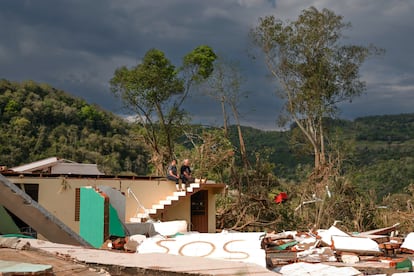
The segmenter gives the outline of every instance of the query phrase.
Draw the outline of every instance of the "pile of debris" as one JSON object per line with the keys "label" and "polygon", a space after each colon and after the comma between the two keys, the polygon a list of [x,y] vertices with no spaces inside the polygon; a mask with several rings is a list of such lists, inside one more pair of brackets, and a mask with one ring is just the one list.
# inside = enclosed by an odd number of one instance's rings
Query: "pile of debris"
{"label": "pile of debris", "polygon": [[286,231],[279,233],[266,233],[261,242],[261,248],[265,250],[266,254],[266,265],[268,269],[280,272],[283,267],[290,264],[299,263],[320,263],[338,267],[352,267],[357,269],[365,274],[380,273],[405,272],[413,271],[411,258],[414,251],[414,233],[410,233],[405,237],[399,237],[397,229],[399,223],[392,226],[360,233],[348,233],[339,229],[334,225],[327,229],[321,229],[314,231],[301,232],[297,231]]}

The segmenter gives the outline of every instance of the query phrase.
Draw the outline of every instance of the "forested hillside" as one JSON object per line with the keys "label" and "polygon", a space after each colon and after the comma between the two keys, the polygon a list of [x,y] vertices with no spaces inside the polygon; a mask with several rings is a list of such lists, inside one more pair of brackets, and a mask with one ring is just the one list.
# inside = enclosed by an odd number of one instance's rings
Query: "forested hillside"
{"label": "forested hillside", "polygon": [[375,116],[359,118],[354,121],[354,127],[353,132],[356,140],[354,165],[354,169],[350,174],[351,178],[364,190],[374,189],[377,193],[378,199],[388,194],[400,192],[407,192],[410,184],[414,186],[414,113],[410,114]]}
{"label": "forested hillside", "polygon": [[[279,177],[291,179],[296,179],[296,168],[300,166],[312,164],[313,158],[311,155],[304,155],[299,152],[296,152],[290,142],[291,135],[291,131],[265,131],[249,127],[242,127],[243,134],[250,162],[254,163],[255,159],[259,157],[260,159],[268,161],[274,165],[275,174]],[[233,144],[237,144],[238,136],[236,127],[232,126],[230,129],[230,138]]]}
{"label": "forested hillside", "polygon": [[[141,175],[151,173],[148,165],[149,155],[132,124],[113,114],[45,84],[40,84],[30,81],[19,83],[0,80],[0,165],[15,166],[53,156],[64,158],[78,162],[86,162],[97,163],[103,171],[109,174],[130,173]],[[362,191],[375,190],[379,199],[389,193],[402,192],[414,182],[414,114],[402,114],[359,118],[353,121],[337,120],[328,122],[331,129],[335,129],[343,152],[343,173],[351,179]],[[250,127],[242,127],[244,140],[250,161],[254,165],[258,158],[273,165],[276,176],[282,180],[295,182],[300,180],[312,166],[312,155],[301,147],[295,135],[294,125],[290,131],[264,131]],[[238,135],[236,127],[230,127],[230,139],[233,145],[238,145]]]}
{"label": "forested hillside", "polygon": [[[340,149],[343,153],[343,173],[349,177],[364,193],[374,189],[379,199],[388,194],[399,192],[406,192],[406,189],[410,184],[414,184],[414,113],[408,114],[374,116],[358,118],[353,121],[337,120],[329,122],[330,127],[336,131],[342,146]],[[312,155],[298,148],[293,131],[280,132],[276,131],[263,131],[244,126],[243,131],[251,162],[258,154],[275,165],[275,173],[278,177],[288,180],[297,180],[304,175],[300,175],[306,167],[312,167]],[[232,129],[232,140],[236,142],[237,136],[236,129]]]}
{"label": "forested hillside", "polygon": [[55,156],[79,162],[97,163],[102,171],[113,174],[127,171],[137,174],[144,174],[148,171],[146,163],[147,155],[139,142],[134,138],[131,125],[120,118],[95,106],[88,104],[84,101],[73,97],[64,92],[53,88],[45,84],[40,84],[30,81],[18,83],[0,79],[0,164],[8,166],[15,166],[48,157]]}

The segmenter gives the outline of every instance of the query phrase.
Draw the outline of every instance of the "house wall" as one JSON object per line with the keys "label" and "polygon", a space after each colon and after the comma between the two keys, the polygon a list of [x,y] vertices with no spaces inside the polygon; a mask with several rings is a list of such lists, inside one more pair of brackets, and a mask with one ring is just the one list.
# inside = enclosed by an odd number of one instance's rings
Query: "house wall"
{"label": "house wall", "polygon": [[8,234],[19,233],[20,230],[11,217],[7,212],[3,206],[0,206],[0,222],[1,220],[0,227],[0,233],[3,234]]}
{"label": "house wall", "polygon": [[216,231],[216,204],[215,206],[216,200],[216,195],[212,189],[210,189],[208,193],[208,217],[209,215],[208,222],[208,232],[211,233],[215,233]]}
{"label": "house wall", "polygon": [[94,247],[99,248],[103,244],[105,236],[104,226],[105,224],[105,208],[109,207],[105,205],[105,197],[98,193],[93,189],[81,188],[81,200],[80,221],[79,234],[86,240]]}
{"label": "house wall", "polygon": [[189,196],[186,197],[177,202],[175,202],[173,207],[171,208],[167,208],[164,212],[163,216],[163,220],[167,221],[178,220],[185,220],[187,221],[188,229],[186,230],[191,230],[191,225],[190,227],[191,219],[190,213],[191,197]]}
{"label": "house wall", "polygon": [[[125,236],[125,233],[117,212],[110,202],[110,198],[105,192],[97,191],[95,189],[88,187],[82,187],[80,190],[81,197],[80,198],[81,203],[80,208],[80,225],[79,229],[80,235],[94,247],[99,248],[104,242],[107,237],[114,236],[121,237]],[[111,188],[106,190],[110,192]]]}
{"label": "house wall", "polygon": [[[136,216],[137,210],[142,211],[134,197],[131,193],[128,193],[128,187],[145,208],[149,209],[161,199],[165,199],[168,195],[172,195],[175,190],[175,183],[162,179],[128,179],[106,178],[73,178],[51,177],[34,177],[26,175],[21,177],[15,176],[9,176],[7,177],[12,183],[31,184],[35,183],[39,185],[38,203],[41,205],[74,231],[79,234],[79,221],[75,221],[75,194],[76,188],[87,186],[108,186],[118,189],[126,195],[126,201],[125,218],[119,218],[128,222],[130,218]],[[163,220],[165,221],[169,220],[184,219],[190,222],[190,195],[173,204],[175,205],[164,211]],[[209,232],[215,232],[215,197],[212,188],[209,192]]]}

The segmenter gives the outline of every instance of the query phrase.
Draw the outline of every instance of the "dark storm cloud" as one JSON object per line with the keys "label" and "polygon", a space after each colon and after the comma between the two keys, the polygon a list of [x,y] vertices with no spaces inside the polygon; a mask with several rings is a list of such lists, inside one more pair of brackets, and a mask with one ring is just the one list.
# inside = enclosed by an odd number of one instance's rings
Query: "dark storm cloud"
{"label": "dark storm cloud", "polygon": [[[313,5],[319,9],[327,8],[343,16],[344,20],[352,23],[353,28],[347,31],[348,42],[366,45],[372,43],[387,50],[383,57],[370,59],[361,69],[361,78],[367,82],[367,93],[350,104],[341,104],[341,116],[351,119],[358,116],[391,113],[413,112],[414,99],[413,58],[414,43],[412,38],[414,2],[407,0],[351,0],[347,1],[301,0],[268,1],[264,0],[224,0],[205,1],[183,0],[147,1],[134,0],[112,1],[108,0],[90,1],[77,0],[67,1],[46,0],[36,1],[2,0],[0,4],[0,78],[18,81],[30,79],[46,83],[117,113],[123,113],[120,105],[110,93],[108,83],[117,67],[136,65],[150,48],[161,49],[177,67],[181,64],[182,57],[198,45],[209,44],[218,54],[239,62],[247,81],[243,90],[249,91],[248,98],[240,99],[241,123],[265,129],[275,129],[277,116],[283,103],[275,96],[276,84],[269,81],[263,62],[259,60],[253,61],[247,56],[248,44],[247,32],[258,22],[258,17],[273,14],[284,20],[295,20],[301,11]],[[221,125],[222,121],[219,104],[202,96],[193,95],[185,106],[191,114],[195,123]]]}

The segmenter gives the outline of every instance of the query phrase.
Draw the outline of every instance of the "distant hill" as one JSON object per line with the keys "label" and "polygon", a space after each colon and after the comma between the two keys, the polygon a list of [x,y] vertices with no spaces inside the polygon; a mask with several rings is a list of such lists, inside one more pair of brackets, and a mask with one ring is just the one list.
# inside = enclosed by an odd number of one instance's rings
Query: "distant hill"
{"label": "distant hill", "polygon": [[386,195],[398,192],[407,193],[407,188],[410,184],[414,186],[414,113],[409,114],[389,115],[364,117],[356,119],[353,123],[353,132],[356,142],[356,154],[355,154],[353,171],[350,172],[350,176],[360,185],[362,190],[375,190],[380,198]]}
{"label": "distant hill", "polygon": [[144,174],[148,172],[147,163],[148,156],[139,142],[133,138],[132,126],[121,118],[96,106],[88,104],[82,100],[71,96],[63,91],[55,89],[46,84],[39,84],[32,81],[27,81],[20,83],[12,82],[2,79],[0,83],[0,142],[0,165],[15,166],[48,157],[55,156],[79,162],[87,162],[99,164],[101,170],[107,173],[114,174],[126,171],[136,174]]}
{"label": "distant hill", "polygon": [[[404,193],[409,185],[414,183],[414,113],[408,114],[373,116],[358,118],[353,121],[343,120],[331,120],[327,122],[332,129],[336,129],[340,139],[349,145],[349,149],[343,149],[345,154],[344,167],[344,173],[358,185],[362,191],[375,190],[379,198],[391,193],[400,192]],[[245,141],[250,160],[253,162],[257,154],[271,163],[275,163],[275,172],[277,176],[289,180],[297,180],[301,177],[298,173],[298,168],[306,166],[312,167],[313,156],[297,150],[297,145],[290,142],[295,134],[292,130],[284,132],[272,131],[264,131],[248,127],[242,127]],[[230,132],[233,143],[237,145],[238,137],[236,128],[232,127]]]}

